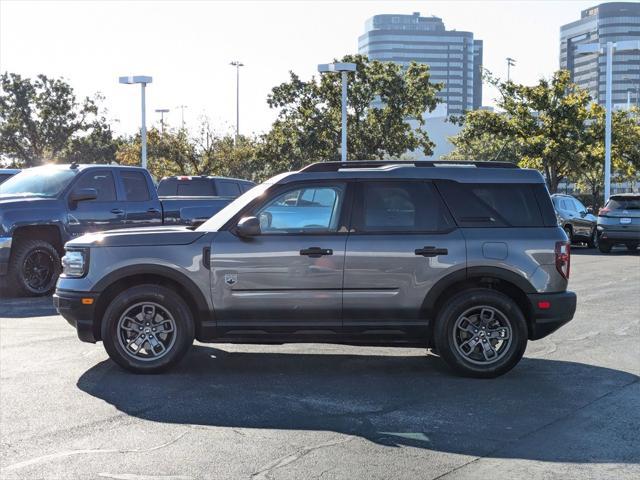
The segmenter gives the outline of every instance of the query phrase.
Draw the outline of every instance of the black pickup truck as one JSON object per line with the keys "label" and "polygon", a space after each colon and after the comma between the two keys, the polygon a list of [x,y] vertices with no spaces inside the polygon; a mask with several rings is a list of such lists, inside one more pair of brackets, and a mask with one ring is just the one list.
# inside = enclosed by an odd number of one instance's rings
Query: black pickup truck
{"label": "black pickup truck", "polygon": [[0,185],[0,284],[1,290],[17,294],[44,295],[52,292],[61,269],[60,259],[66,241],[86,233],[133,227],[169,225],[195,225],[212,216],[229,203],[234,197],[158,197],[153,181],[147,170],[141,168],[109,165],[52,165],[26,169]]}

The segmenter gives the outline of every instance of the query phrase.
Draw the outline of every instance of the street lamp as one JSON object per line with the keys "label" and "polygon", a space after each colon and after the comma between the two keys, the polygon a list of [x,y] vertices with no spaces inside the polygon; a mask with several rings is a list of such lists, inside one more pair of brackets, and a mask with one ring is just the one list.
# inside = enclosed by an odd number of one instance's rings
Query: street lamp
{"label": "street lamp", "polygon": [[239,69],[245,65],[238,60],[230,62],[230,66],[231,65],[236,67],[236,136],[235,141],[238,142],[239,134]]}
{"label": "street lamp", "polygon": [[174,108],[182,109],[181,110],[181,128],[183,131],[185,127],[184,112],[185,108],[189,108],[188,107],[187,105],[179,105]]}
{"label": "street lamp", "polygon": [[612,113],[612,87],[613,55],[615,51],[640,50],[640,40],[636,41],[628,41],[608,42],[602,46],[598,43],[586,44],[581,44],[576,46],[576,54],[600,54],[604,53],[606,57],[606,97],[605,102],[606,106],[605,131],[605,160],[604,197],[605,203],[609,198],[610,194],[611,174],[611,135]]}
{"label": "street lamp", "polygon": [[167,109],[156,109],[155,111],[156,113],[160,113],[161,117],[161,132],[164,136],[164,114],[169,112],[171,110]]}
{"label": "street lamp", "polygon": [[319,73],[341,72],[342,88],[342,122],[341,155],[341,162],[347,162],[347,92],[348,72],[355,72],[357,65],[354,63],[332,63],[330,64],[319,64],[318,69]]}
{"label": "street lamp", "polygon": [[152,83],[152,76],[121,76],[119,79],[119,83],[124,84],[141,84],[141,166],[146,169],[147,167],[147,155],[146,120],[146,113],[145,92],[147,83]]}
{"label": "street lamp", "polygon": [[510,67],[515,66],[516,62],[516,60],[510,57],[508,57],[506,58],[507,64],[507,82],[511,81],[510,80]]}

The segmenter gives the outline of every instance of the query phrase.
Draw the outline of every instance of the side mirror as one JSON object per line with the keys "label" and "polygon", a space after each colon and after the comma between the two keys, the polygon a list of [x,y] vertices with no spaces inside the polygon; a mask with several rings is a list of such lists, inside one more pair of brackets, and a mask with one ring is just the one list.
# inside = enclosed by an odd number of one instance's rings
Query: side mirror
{"label": "side mirror", "polygon": [[69,197],[69,202],[74,205],[81,201],[93,200],[97,199],[98,194],[96,188],[83,188],[72,192]]}
{"label": "side mirror", "polygon": [[587,210],[586,210],[588,214],[593,214],[594,211],[592,207],[587,207]]}
{"label": "side mirror", "polygon": [[237,234],[242,237],[250,237],[260,235],[261,231],[259,218],[252,216],[242,218],[238,223],[236,227]]}

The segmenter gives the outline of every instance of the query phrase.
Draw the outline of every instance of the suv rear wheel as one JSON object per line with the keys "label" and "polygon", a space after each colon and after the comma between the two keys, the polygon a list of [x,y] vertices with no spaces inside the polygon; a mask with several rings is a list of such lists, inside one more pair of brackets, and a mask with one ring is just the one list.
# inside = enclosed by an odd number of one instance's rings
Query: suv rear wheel
{"label": "suv rear wheel", "polygon": [[156,373],[164,371],[176,364],[183,358],[194,339],[194,323],[190,309],[179,295],[165,287],[158,285],[148,284],[134,287],[123,291],[112,300],[105,312],[102,323],[102,337],[105,348],[111,359],[122,367],[135,373]]}
{"label": "suv rear wheel", "polygon": [[628,251],[633,251],[637,250],[638,246],[638,243],[636,242],[628,242],[625,244]]}
{"label": "suv rear wheel", "polygon": [[598,244],[598,248],[601,253],[610,253],[612,249],[612,244],[606,241],[599,239]]}
{"label": "suv rear wheel", "polygon": [[513,368],[523,356],[527,343],[527,325],[523,314],[515,302],[504,294],[490,289],[478,288],[461,292],[450,299],[437,315],[434,334],[435,344],[440,355],[448,365],[462,375],[479,378],[491,378],[504,374]]}

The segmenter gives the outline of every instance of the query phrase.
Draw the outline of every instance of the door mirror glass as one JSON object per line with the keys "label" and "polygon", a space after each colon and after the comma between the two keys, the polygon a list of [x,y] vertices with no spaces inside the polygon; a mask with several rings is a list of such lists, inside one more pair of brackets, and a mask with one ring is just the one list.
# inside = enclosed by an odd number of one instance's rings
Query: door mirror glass
{"label": "door mirror glass", "polygon": [[586,212],[589,214],[593,214],[593,208],[591,207],[587,207]]}
{"label": "door mirror glass", "polygon": [[261,231],[260,224],[260,220],[254,216],[245,217],[240,220],[236,226],[236,230],[239,236],[244,237],[250,237],[260,235]]}
{"label": "door mirror glass", "polygon": [[82,201],[95,200],[98,196],[97,190],[94,188],[82,188],[77,190],[76,190],[70,194],[69,199],[70,203],[75,204]]}

